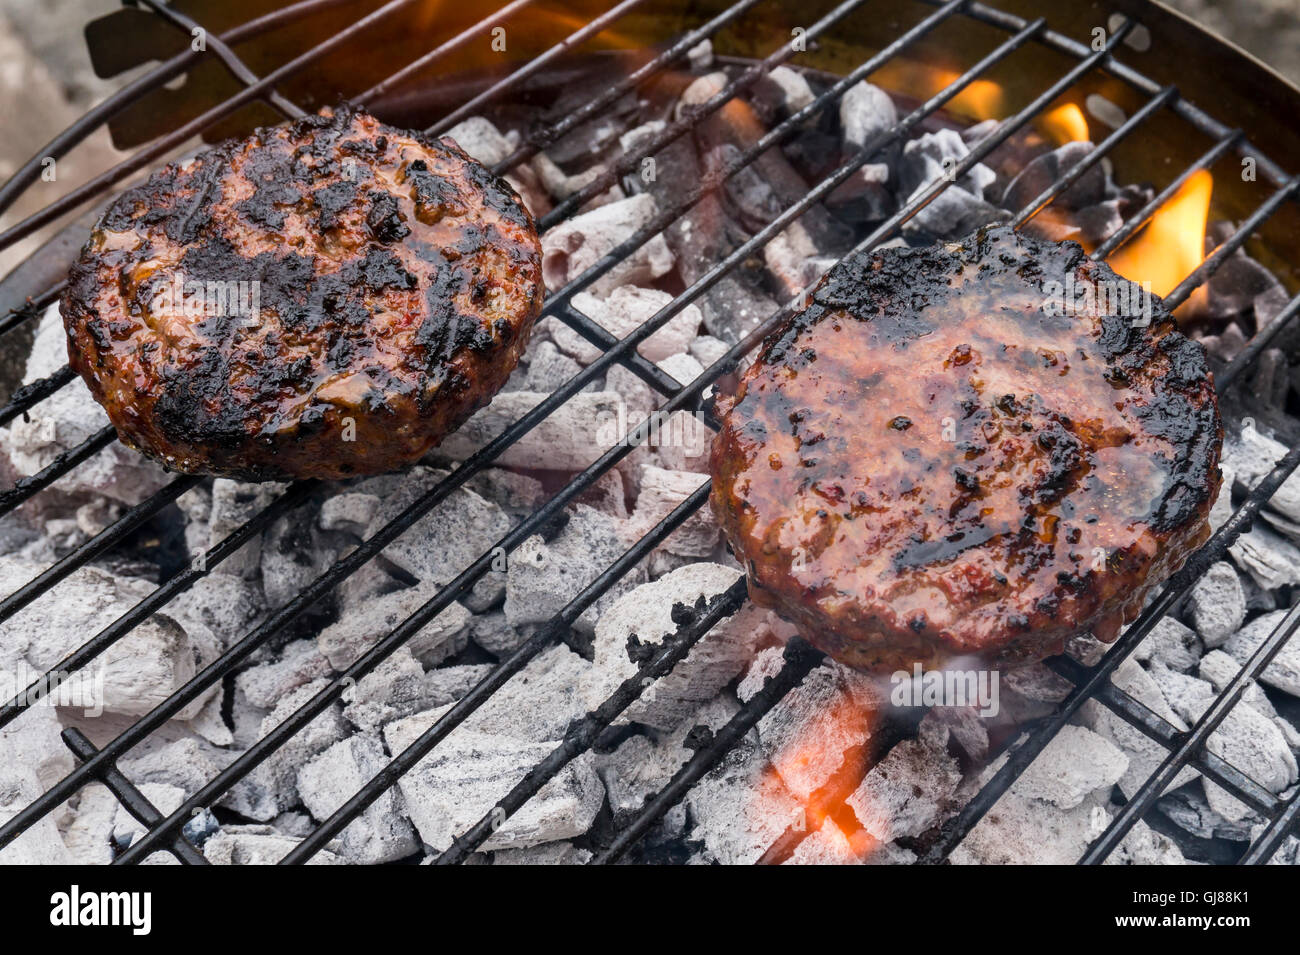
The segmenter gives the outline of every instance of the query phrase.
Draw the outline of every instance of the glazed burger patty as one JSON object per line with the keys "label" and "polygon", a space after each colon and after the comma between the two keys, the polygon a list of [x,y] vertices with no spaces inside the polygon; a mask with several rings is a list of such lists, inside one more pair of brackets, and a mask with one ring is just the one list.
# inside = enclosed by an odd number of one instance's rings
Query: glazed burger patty
{"label": "glazed burger patty", "polygon": [[419,458],[495,394],[515,367],[543,301],[539,242],[532,218],[512,188],[453,144],[387,127],[363,112],[342,108],[208,149],[189,161],[170,165],[119,197],[103,215],[73,268],[62,303],[71,365],[84,379],[125,443],[180,471],[234,476],[246,479],[334,478],[393,470]]}
{"label": "glazed burger patty", "polygon": [[994,665],[1037,659],[1057,651],[1067,636],[1085,629],[1108,641],[1137,611],[1146,592],[1178,568],[1208,533],[1207,517],[1220,483],[1221,422],[1203,348],[1180,334],[1161,303],[1149,300],[1149,323],[1143,328],[1140,291],[1069,242],[1054,245],[999,227],[979,233],[964,245],[889,250],[848,260],[827,274],[805,309],[769,339],[733,395],[718,400],[721,428],[712,449],[713,507],[748,575],[751,597],[794,622],[807,639],[845,664],[875,670],[944,665],[967,653]]}

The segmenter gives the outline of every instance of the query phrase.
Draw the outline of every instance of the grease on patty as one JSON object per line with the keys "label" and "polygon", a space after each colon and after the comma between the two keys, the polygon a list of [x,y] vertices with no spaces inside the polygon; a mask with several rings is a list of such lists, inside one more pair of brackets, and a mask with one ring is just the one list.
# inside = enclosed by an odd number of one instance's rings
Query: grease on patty
{"label": "grease on patty", "polygon": [[748,575],[752,598],[790,619],[811,642],[846,664],[876,670],[941,665],[968,653],[994,664],[1020,663],[1057,652],[1067,636],[1087,629],[1108,640],[1136,613],[1146,592],[1174,572],[1209,533],[1206,519],[1220,484],[1221,421],[1203,349],[1179,333],[1163,304],[1150,299],[1149,319],[1106,306],[1118,302],[1145,304],[1137,289],[1071,243],[1053,244],[998,227],[978,233],[964,245],[884,251],[843,262],[824,277],[808,307],[769,339],[734,394],[717,402],[722,426],[712,449],[712,505]]}
{"label": "grease on patty", "polygon": [[174,470],[250,479],[335,478],[394,470],[419,458],[493,396],[518,362],[543,301],[539,242],[531,216],[511,187],[450,142],[394,129],[357,110],[341,108],[213,147],[186,162],[169,165],[118,198],[101,218],[73,269],[61,305],[69,340],[70,362],[108,413],[122,440]]}

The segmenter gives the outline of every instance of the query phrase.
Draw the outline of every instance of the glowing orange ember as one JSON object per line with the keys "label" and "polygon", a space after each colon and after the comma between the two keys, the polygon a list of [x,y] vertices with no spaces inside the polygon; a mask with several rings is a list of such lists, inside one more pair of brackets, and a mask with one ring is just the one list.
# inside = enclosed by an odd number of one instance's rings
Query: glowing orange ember
{"label": "glowing orange ember", "polygon": [[1069,103],[1047,112],[1039,121],[1039,126],[1044,135],[1059,145],[1071,142],[1090,140],[1088,125],[1083,113],[1077,105]]}
{"label": "glowing orange ember", "polygon": [[[1207,220],[1213,184],[1211,173],[1198,169],[1155,214],[1145,228],[1131,241],[1112,254],[1107,261],[1116,272],[1140,285],[1149,282],[1151,291],[1160,296],[1166,296],[1203,261]],[[1195,310],[1195,295],[1179,309],[1179,314]]]}

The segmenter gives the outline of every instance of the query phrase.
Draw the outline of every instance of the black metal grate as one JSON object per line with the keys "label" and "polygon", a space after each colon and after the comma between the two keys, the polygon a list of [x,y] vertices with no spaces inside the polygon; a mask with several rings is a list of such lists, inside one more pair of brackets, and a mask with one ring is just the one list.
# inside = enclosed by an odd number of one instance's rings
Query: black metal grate
{"label": "black metal grate", "polygon": [[[291,622],[615,362],[623,364],[667,398],[661,412],[699,411],[705,390],[799,307],[800,293],[687,386],[637,354],[637,346],[876,155],[905,135],[986,72],[1030,44],[1042,44],[1078,62],[1019,112],[993,127],[954,171],[900,208],[854,250],[867,250],[897,235],[905,222],[1091,71],[1102,71],[1146,97],[1146,104],[1014,218],[1021,226],[1160,110],[1172,112],[1215,143],[1093,254],[1100,259],[1131,237],[1191,174],[1250,144],[1235,131],[1116,59],[1116,48],[1134,24],[1125,21],[1098,51],[1047,28],[1044,17],[1029,21],[972,0],[948,0],[918,23],[662,212],[575,280],[549,294],[543,309],[601,348],[603,354],[338,562],[164,701],[99,749],[74,729],[63,735],[81,765],[0,827],[1,848],[93,780],[104,783],[148,831],[115,861],[134,864],[160,849],[191,865],[206,861],[180,832],[193,813],[216,801],[487,573],[497,547],[511,552],[648,437],[650,420],[596,460],[319,692],[164,818],[116,768],[116,761],[288,627]],[[950,84],[884,132],[628,336],[619,341],[570,305],[572,299],[727,179],[836,101],[851,87],[949,19],[965,17],[1000,29],[1008,38]],[[1074,689],[1049,718],[1010,750],[1006,763],[959,813],[947,822],[922,861],[943,861],[1087,699],[1095,699],[1164,747],[1169,755],[1079,861],[1103,861],[1184,765],[1190,764],[1270,820],[1240,861],[1265,863],[1296,825],[1300,798],[1282,799],[1205,749],[1205,741],[1300,623],[1300,606],[1294,608],[1194,727],[1183,733],[1110,682],[1109,676],[1239,535],[1300,461],[1298,446],[1253,490],[1233,516],[1163,589],[1094,668],[1063,656],[1048,662]],[[345,4],[348,0],[304,0],[211,39],[212,50],[243,85],[242,91],[0,234],[0,250],[91,200],[247,102],[261,98],[289,118],[302,111],[275,91],[277,83],[414,0],[393,0],[259,79],[229,49],[244,39]],[[345,802],[283,859],[287,864],[307,861],[540,652],[561,640],[582,612],[706,502],[707,481]],[[573,758],[586,751],[653,678],[668,672],[714,624],[737,611],[747,597],[743,579],[705,606],[677,615],[679,630],[601,705],[573,724],[559,745],[436,861],[461,862]],[[313,492],[314,482],[298,482],[208,552],[204,569],[184,569],[58,664],[31,688],[0,706],[0,728],[20,718],[25,708],[103,652]],[[784,667],[626,823],[597,863],[616,861],[823,658],[797,638],[786,647]],[[682,58],[690,48],[743,18],[759,0],[740,0],[695,30],[667,41],[654,58],[556,124],[529,139],[495,171],[512,168]],[[542,219],[543,229],[552,226],[777,66],[798,55],[787,40],[707,101],[688,110]],[[199,481],[181,475],[0,603],[0,623],[116,544]],[[202,54],[186,51],[161,64],[87,113],[0,187],[0,212],[40,175],[39,156],[61,156],[127,105],[193,66]],[[1276,191],[1166,299],[1172,308],[1182,302],[1281,205],[1300,196],[1300,181],[1254,150],[1262,174]],[[626,0],[452,112],[431,130],[437,133],[515,88],[531,75],[645,2]],[[114,431],[107,427],[0,495],[2,516],[111,443]],[[384,92],[533,3],[515,0],[397,72],[358,100]],[[1299,295],[1217,376],[1221,390],[1231,387],[1300,309]],[[67,367],[18,391],[0,411],[1,426],[72,381]],[[57,285],[0,321],[0,334],[17,327],[58,298]],[[846,0],[805,30],[810,41],[863,5],[864,0]],[[187,34],[194,21],[153,0],[145,6]]]}

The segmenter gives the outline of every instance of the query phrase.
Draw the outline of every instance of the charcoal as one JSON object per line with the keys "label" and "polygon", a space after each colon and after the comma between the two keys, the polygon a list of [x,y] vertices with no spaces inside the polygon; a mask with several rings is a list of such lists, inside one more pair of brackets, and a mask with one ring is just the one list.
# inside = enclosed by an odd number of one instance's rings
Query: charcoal
{"label": "charcoal", "polygon": [[379,497],[371,494],[359,493],[339,493],[331,496],[324,501],[318,518],[320,526],[325,530],[346,532],[359,537],[364,535],[378,511],[381,503]]}
{"label": "charcoal", "polygon": [[[693,826],[689,838],[702,842],[711,860],[726,865],[748,865],[756,863],[789,827],[807,825],[804,808],[788,791],[764,756],[756,733],[751,731],[726,753],[723,759],[690,790],[686,798],[688,813]],[[726,721],[724,709],[705,716],[702,725],[715,732]]]}
{"label": "charcoal", "polygon": [[[620,528],[612,518],[586,505],[576,503],[571,510],[571,518],[562,531],[548,542],[537,534],[521,543],[509,559],[504,612],[511,626],[546,623],[622,554],[626,546],[620,534]],[[576,625],[588,632],[594,630],[599,615],[644,578],[641,572],[634,569],[605,593],[579,617]]]}
{"label": "charcoal", "polygon": [[[631,521],[626,532],[629,538],[637,539],[648,533],[675,508],[705,483],[698,473],[662,469],[648,464],[642,471],[641,490]],[[713,551],[719,541],[720,529],[710,508],[706,504],[684,521],[658,548],[677,555],[706,559]]]}
{"label": "charcoal", "polygon": [[710,335],[698,335],[690,344],[689,349],[691,354],[699,360],[701,364],[707,368],[723,358],[729,349],[727,343]]}
{"label": "charcoal", "polygon": [[[632,647],[656,647],[679,629],[672,619],[674,605],[693,607],[699,598],[709,599],[726,590],[741,575],[736,571],[716,564],[700,563],[686,566],[650,583],[642,584],[626,594],[601,615],[595,631],[594,666],[584,677],[581,694],[587,708],[595,708],[627,679],[636,675],[640,665],[633,660]],[[752,655],[752,647],[762,631],[767,614],[748,604],[733,616],[714,626],[668,674],[654,682],[619,718],[669,730],[739,674]]]}
{"label": "charcoal", "polygon": [[824,820],[819,828],[805,836],[791,854],[782,864],[789,865],[829,865],[862,864],[849,839],[833,820],[829,819]]}
{"label": "charcoal", "polygon": [[949,733],[942,726],[933,726],[915,739],[904,740],[893,747],[866,775],[859,786],[846,800],[864,829],[875,838],[887,843],[895,839],[917,836],[941,821],[957,806],[953,799],[962,777],[957,762],[945,751]]}
{"label": "charcoal", "polygon": [[[61,838],[53,814],[47,814],[21,833],[11,842],[0,850],[0,865],[68,865],[75,861]],[[41,795],[44,790],[33,772],[16,766],[0,764],[0,825],[6,824],[24,808]]]}
{"label": "charcoal", "polygon": [[[1244,665],[1287,615],[1287,611],[1278,610],[1253,619],[1223,644],[1223,650],[1240,664]],[[1300,698],[1300,643],[1293,637],[1285,643],[1260,676],[1261,683]]]}
{"label": "charcoal", "polygon": [[[479,821],[537,763],[553,749],[553,743],[533,743],[459,729],[428,754],[398,782],[410,818],[424,843],[436,851],[446,850],[457,836]],[[528,847],[582,835],[590,826],[604,801],[604,792],[588,752],[571,761],[516,813],[503,821],[481,848],[488,850]],[[391,752],[401,752],[436,719],[430,714],[419,714],[386,726],[383,735]]]}
{"label": "charcoal", "polygon": [[807,80],[802,73],[785,66],[778,66],[763,75],[751,89],[750,100],[759,118],[769,126],[799,111],[813,102],[814,94]]}
{"label": "charcoal", "polygon": [[1098,734],[1082,726],[1067,725],[1061,728],[1021,777],[1016,787],[1022,795],[1045,801],[1067,810],[1080,806],[1090,794],[1108,791],[1128,769],[1129,759],[1118,747]]}
{"label": "charcoal", "polygon": [[330,673],[331,663],[318,649],[315,641],[299,640],[285,646],[276,662],[261,664],[240,672],[235,683],[252,705],[269,710],[288,692]]}
{"label": "charcoal", "polygon": [[[297,846],[297,840],[286,836],[269,825],[225,825],[204,844],[204,855],[212,865],[274,865]],[[308,861],[309,865],[343,865],[347,861],[334,851],[330,845],[314,854]]]}
{"label": "charcoal", "polygon": [[454,702],[485,677],[492,667],[488,665],[461,665],[426,671],[407,648],[403,647],[382,662],[370,673],[344,692],[344,718],[364,732],[374,732],[397,719]]}
{"label": "charcoal", "polygon": [[[672,302],[673,296],[658,290],[624,286],[615,290],[603,300],[587,293],[580,293],[573,298],[573,306],[610,332],[615,338],[622,339]],[[638,353],[652,361],[660,361],[687,349],[701,325],[702,317],[698,306],[691,304],[681,309],[662,327],[637,347]]]}
{"label": "charcoal", "polygon": [[570,380],[581,372],[582,366],[572,358],[562,352],[551,342],[544,341],[539,344],[530,359],[522,390],[543,393],[556,391]]}
{"label": "charcoal", "polygon": [[[286,489],[288,485],[276,483],[254,484],[219,478],[213,481],[208,543],[204,549],[211,549],[245,524],[268,505]],[[262,539],[261,535],[253,535],[245,545],[214,568],[219,573],[236,575],[249,579],[260,579]]]}
{"label": "charcoal", "polygon": [[1239,538],[1228,548],[1233,560],[1249,574],[1261,588],[1268,590],[1300,584],[1300,549],[1281,536],[1261,526],[1256,526]]}
{"label": "charcoal", "polygon": [[[559,290],[575,279],[653,218],[660,210],[650,194],[641,194],[609,204],[566,220],[549,230],[542,238],[542,268],[544,281],[549,289]],[[672,270],[674,258],[662,235],[655,235],[587,288],[594,294],[605,296],[621,285],[630,284],[644,285]]]}
{"label": "charcoal", "polygon": [[826,201],[827,208],[844,221],[857,225],[883,220],[894,212],[896,205],[890,185],[890,166],[883,163],[868,163],[858,168],[828,195]]}
{"label": "charcoal", "polygon": [[[1126,797],[1130,797],[1154,773],[1167,755],[1167,750],[1159,743],[1126,722],[1100,703],[1090,700],[1080,710],[1083,724],[1121,749],[1130,758],[1128,767],[1116,784]],[[1111,678],[1116,687],[1131,696],[1180,731],[1187,730],[1187,724],[1172,710],[1152,677],[1134,660],[1126,659],[1116,669]],[[1176,789],[1199,775],[1194,768],[1184,767],[1165,791]]]}
{"label": "charcoal", "polygon": [[[871,678],[830,660],[812,671],[762,718],[757,727],[761,750],[791,794],[803,801],[831,781],[847,761],[862,763],[866,755],[861,751],[873,728],[876,715],[887,705]],[[781,647],[773,647],[760,651],[736,690],[740,699],[747,702],[781,669],[784,659]]]}
{"label": "charcoal", "polygon": [[[1189,599],[1190,611],[1197,630],[1206,647],[1213,648],[1221,645],[1242,626],[1246,615],[1246,596],[1240,580],[1234,568],[1226,562],[1220,561],[1212,565],[1193,587]],[[1185,670],[1189,667],[1174,667]]]}
{"label": "charcoal", "polygon": [[[1140,662],[1157,661],[1177,671],[1185,672],[1195,667],[1203,651],[1202,644],[1196,633],[1172,618],[1166,616],[1161,618],[1134,652],[1134,658]],[[1229,571],[1235,577],[1235,573],[1229,567]]]}
{"label": "charcoal", "polygon": [[1165,795],[1156,804],[1159,811],[1186,832],[1203,839],[1225,839],[1233,841],[1248,841],[1250,830],[1249,826],[1222,816],[1211,807],[1199,787],[1187,786]]}
{"label": "charcoal", "polygon": [[70,856],[69,861],[77,865],[106,865],[112,862],[115,823],[118,819],[120,804],[111,791],[101,783],[91,782],[80,790],[75,801],[75,809],[70,810],[71,819],[61,824],[62,840]]}
{"label": "charcoal", "polygon": [[[321,631],[317,639],[319,652],[335,670],[343,671],[412,614],[435,596],[442,585],[435,581],[387,594],[345,609],[338,620]],[[416,655],[433,665],[464,649],[468,638],[465,628],[470,619],[470,612],[459,603],[453,601],[422,628],[417,634],[406,641],[406,646]]]}
{"label": "charcoal", "polygon": [[[8,427],[0,430],[0,471],[6,459],[18,477],[33,475],[51,464],[58,455],[76,446],[108,424],[108,419],[81,379],[76,378],[11,423]],[[52,484],[53,493],[60,496],[89,493],[132,505],[167,484],[172,478],[160,465],[115,441]],[[57,303],[42,314],[23,379],[23,385],[53,374],[67,364],[67,339]]]}
{"label": "charcoal", "polygon": [[502,849],[492,853],[492,865],[585,865],[592,859],[593,855],[590,850],[576,847],[571,841],[557,841],[535,846],[515,849]]}
{"label": "charcoal", "polygon": [[[935,182],[949,177],[950,171],[971,152],[956,131],[945,129],[908,141],[903,150],[898,169],[899,194],[911,196]],[[978,164],[954,182],[953,187],[958,188],[970,199],[983,201],[985,188],[994,180],[994,173],[986,166]]]}
{"label": "charcoal", "polygon": [[[79,699],[65,698],[88,711],[143,715],[165,700],[220,654],[217,639],[199,620],[185,619],[183,624],[171,615],[155,614],[108,648],[68,684],[79,688]],[[122,615],[154,590],[153,583],[86,565],[65,577],[57,590],[43,594],[4,623],[5,643],[0,668],[14,669],[24,653],[27,664],[41,672],[54,667],[90,637]],[[11,593],[45,569],[16,557],[0,556],[0,591]],[[213,686],[182,708],[175,719],[193,718],[217,689]]]}
{"label": "charcoal", "polygon": [[839,114],[844,138],[848,147],[859,149],[872,139],[890,130],[898,120],[897,110],[890,96],[879,88],[862,80],[846,91],[840,101]]}
{"label": "charcoal", "polygon": [[[169,816],[181,806],[186,798],[186,791],[174,785],[162,783],[143,783],[138,787],[142,796],[164,817]],[[110,838],[113,845],[123,851],[147,833],[147,827],[137,820],[121,804],[114,804],[117,811],[111,823]]]}
{"label": "charcoal", "polygon": [[[378,738],[363,734],[356,734],[333,745],[306,763],[298,773],[297,788],[304,804],[317,821],[323,821],[331,815],[387,765],[388,759]],[[419,846],[410,823],[405,817],[401,794],[396,788],[388,788],[339,834],[335,851],[349,863],[374,864],[395,861],[416,852]]]}
{"label": "charcoal", "polygon": [[[1070,142],[1033,160],[1009,185],[1002,196],[1001,205],[1013,214],[1026,206],[1092,152],[1095,147],[1091,142]],[[1072,185],[1054,200],[1069,209],[1087,209],[1105,201],[1106,175],[1101,163],[1096,163]]]}
{"label": "charcoal", "polygon": [[490,167],[494,166],[502,162],[511,154],[512,150],[508,141],[491,121],[481,116],[472,116],[460,122],[445,133],[445,137],[453,140],[471,157]]}

